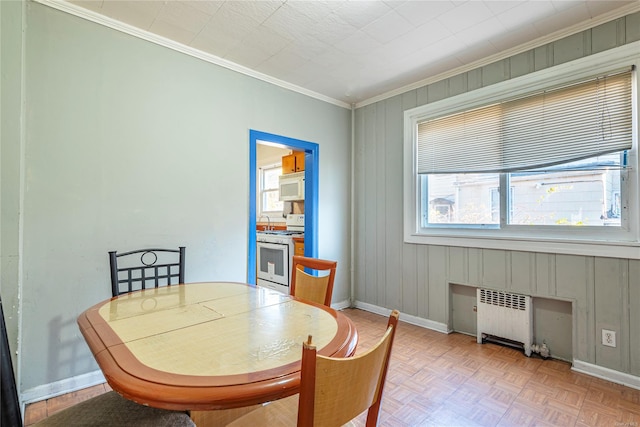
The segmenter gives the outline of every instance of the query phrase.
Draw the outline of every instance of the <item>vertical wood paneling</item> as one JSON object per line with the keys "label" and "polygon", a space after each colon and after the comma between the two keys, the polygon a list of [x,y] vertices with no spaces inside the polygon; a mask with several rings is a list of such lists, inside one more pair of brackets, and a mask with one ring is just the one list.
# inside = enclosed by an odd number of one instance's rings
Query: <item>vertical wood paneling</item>
{"label": "vertical wood paneling", "polygon": [[377,216],[377,191],[378,193],[376,178],[377,172],[375,167],[376,155],[376,112],[377,108],[376,104],[365,107],[365,121],[364,130],[365,134],[364,143],[364,163],[366,166],[364,188],[365,200],[366,200],[362,217],[365,225],[364,242],[365,260],[366,260],[364,285],[366,302],[374,304],[378,303],[377,294],[377,273],[376,269],[377,261],[377,248],[376,244],[377,240],[378,227]]}
{"label": "vertical wood paneling", "polygon": [[[628,368],[628,355],[625,351],[628,345],[625,321],[627,313],[624,298],[628,293],[627,275],[628,269],[628,261],[610,258],[596,258],[594,264],[594,277],[595,299],[598,303],[595,308],[596,363],[600,366],[611,368]],[[617,347],[613,348],[601,344],[601,329],[608,329],[616,332],[617,342]]]}
{"label": "vertical wood paneling", "polygon": [[511,277],[511,291],[522,294],[531,295],[535,290],[536,273],[535,254],[522,252],[511,252],[511,263],[510,267]]}
{"label": "vertical wood paneling", "polygon": [[357,109],[354,114],[354,181],[354,208],[355,212],[354,216],[359,219],[352,224],[354,231],[353,252],[354,250],[354,298],[359,301],[368,301],[366,297],[366,223],[365,219],[366,201],[366,181],[365,176],[367,169],[365,162],[365,143],[364,139],[365,135],[365,109]]}
{"label": "vertical wood paneling", "polygon": [[577,59],[582,58],[586,54],[585,43],[586,45],[585,39],[589,37],[586,32],[581,32],[564,38],[554,42],[554,48],[553,65],[557,65]]}
{"label": "vertical wood paneling", "polygon": [[536,260],[536,280],[534,290],[533,292],[537,295],[557,296],[555,269],[555,258],[554,254],[538,253],[535,254]]}
{"label": "vertical wood paneling", "polygon": [[625,17],[625,43],[631,43],[640,40],[640,11],[631,15]]}
{"label": "vertical wood paneling", "polygon": [[430,286],[429,279],[429,250],[430,246],[426,245],[419,245],[416,249],[417,269],[416,267],[417,285],[418,286],[417,293],[418,308],[417,308],[418,316],[422,317],[426,319],[430,319],[429,306],[428,302],[429,298],[429,290]]}
{"label": "vertical wood paneling", "polygon": [[375,165],[375,177],[372,181],[375,186],[375,201],[376,221],[375,234],[376,240],[375,244],[376,252],[375,258],[376,262],[373,267],[376,272],[376,304],[383,306],[387,306],[386,301],[386,266],[387,222],[386,213],[387,195],[386,181],[387,177],[386,162],[386,118],[385,101],[377,103],[375,146],[375,153],[373,165]]}
{"label": "vertical wood paneling", "polygon": [[448,80],[442,80],[431,84],[428,86],[427,97],[427,102],[432,103],[446,98],[448,94]]}
{"label": "vertical wood paneling", "polygon": [[459,74],[448,79],[448,96],[455,96],[467,92],[467,79],[465,74]]}
{"label": "vertical wood paneling", "polygon": [[[402,274],[401,281],[402,285],[399,293],[397,286],[391,286],[391,291],[400,294],[403,312],[411,315],[418,316],[418,300],[419,296],[418,289],[418,271],[420,267],[418,263],[418,247],[424,248],[424,245],[407,244],[402,243],[402,257],[401,262]],[[400,114],[407,110],[415,107],[417,100],[417,92],[413,90],[402,95],[402,102]],[[399,174],[402,174],[403,165],[400,164]],[[400,228],[402,225],[402,216],[400,219]],[[399,236],[403,236],[401,227]],[[402,187],[399,194],[402,198]],[[402,135],[402,128],[399,134]],[[402,152],[402,148],[398,151]],[[398,210],[402,213],[402,209]]]}
{"label": "vertical wood paneling", "polygon": [[556,255],[556,280],[558,296],[564,298],[575,300],[573,316],[574,320],[573,351],[574,358],[591,363],[595,363],[594,338],[595,320],[593,312],[594,302],[594,291],[593,258],[581,256],[563,255]]}
{"label": "vertical wood paneling", "polygon": [[478,89],[482,87],[482,68],[479,69],[471,70],[466,73],[467,81],[467,87],[468,91],[472,91]]}
{"label": "vertical wood paneling", "polygon": [[507,289],[508,285],[507,276],[507,272],[510,268],[507,258],[508,258],[508,252],[500,250],[484,249],[483,252],[483,272],[482,285],[494,289]]}
{"label": "vertical wood paneling", "polygon": [[[640,288],[640,261],[596,259],[592,257],[408,244],[402,243],[402,164],[403,112],[411,108],[470,91],[507,79],[523,75],[640,39],[640,12],[517,55],[405,93],[397,97],[358,109],[356,113],[355,142],[355,255],[356,299],[388,308],[398,308],[403,312],[438,322],[449,322],[449,283],[460,283],[464,292],[470,287],[483,286],[533,295],[538,298],[538,310],[545,319],[539,319],[537,333],[558,340],[566,334],[566,328],[572,328],[572,348],[570,352],[560,346],[560,351],[580,360],[596,364],[596,348],[602,358],[599,330],[595,326],[605,321],[617,328],[621,345],[615,349],[615,357],[607,359],[607,367],[640,375]],[[553,330],[554,319],[549,316],[555,316],[562,325],[557,327],[562,333]],[[620,311],[614,322],[610,318],[615,309]]]}
{"label": "vertical wood paneling", "polygon": [[516,55],[510,58],[510,78],[513,78],[528,74],[535,71],[535,59],[534,52],[530,50]]}
{"label": "vertical wood paneling", "polygon": [[468,276],[468,249],[460,247],[449,247],[449,274],[448,278],[451,283],[469,283]]}
{"label": "vertical wood paneling", "polygon": [[539,71],[547,68],[553,66],[553,58],[554,44],[549,44],[533,49],[534,55],[535,67],[535,71]]}
{"label": "vertical wood paneling", "polygon": [[604,51],[618,46],[620,41],[620,35],[618,30],[621,25],[624,26],[624,19],[618,20],[609,22],[593,28],[592,31],[592,52],[595,53]]}
{"label": "vertical wood paneling", "polygon": [[482,85],[486,86],[501,82],[507,80],[509,77],[509,59],[499,61],[495,62],[482,67]]}
{"label": "vertical wood paneling", "polygon": [[449,302],[447,298],[449,294],[447,272],[447,264],[448,266],[447,256],[448,248],[441,246],[429,246],[428,255],[428,281],[429,285],[428,296],[429,318],[437,322],[446,322]]}
{"label": "vertical wood paneling", "polygon": [[395,282],[402,282],[404,269],[402,257],[403,249],[403,181],[395,178],[402,175],[403,165],[403,123],[400,119],[403,115],[402,108],[403,104],[401,95],[385,100],[385,160],[386,180],[385,184],[386,200],[385,211],[387,237],[385,258],[379,261],[386,263],[385,298],[388,306],[394,308],[401,307],[402,293],[397,291],[397,286],[388,284]]}
{"label": "vertical wood paneling", "polygon": [[468,275],[469,284],[480,286],[482,283],[482,278],[484,274],[483,269],[483,265],[484,265],[482,257],[483,253],[482,249],[472,248],[468,248],[468,260],[469,258],[468,266],[468,270],[467,277]]}
{"label": "vertical wood paneling", "polygon": [[633,375],[640,376],[640,298],[640,260],[631,260],[629,263],[629,282],[628,305],[628,312],[625,319],[629,326],[629,372]]}

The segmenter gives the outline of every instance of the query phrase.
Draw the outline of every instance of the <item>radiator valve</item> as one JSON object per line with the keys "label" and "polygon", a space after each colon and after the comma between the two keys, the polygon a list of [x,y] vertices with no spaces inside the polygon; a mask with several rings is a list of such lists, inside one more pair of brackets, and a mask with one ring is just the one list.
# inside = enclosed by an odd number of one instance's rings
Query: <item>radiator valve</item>
{"label": "radiator valve", "polygon": [[535,344],[534,343],[531,347],[532,352],[537,353],[544,359],[546,359],[550,357],[550,352],[548,347],[544,341],[541,345]]}

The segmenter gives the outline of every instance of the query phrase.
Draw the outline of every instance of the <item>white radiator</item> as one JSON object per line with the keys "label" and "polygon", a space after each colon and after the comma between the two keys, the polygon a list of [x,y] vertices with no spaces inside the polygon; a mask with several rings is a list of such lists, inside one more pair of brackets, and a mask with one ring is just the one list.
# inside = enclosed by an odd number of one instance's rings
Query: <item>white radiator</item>
{"label": "white radiator", "polygon": [[531,346],[533,342],[533,319],[531,303],[531,297],[522,295],[484,289],[477,289],[477,342],[482,343],[484,338],[491,337],[504,339],[522,344],[526,356],[531,356]]}

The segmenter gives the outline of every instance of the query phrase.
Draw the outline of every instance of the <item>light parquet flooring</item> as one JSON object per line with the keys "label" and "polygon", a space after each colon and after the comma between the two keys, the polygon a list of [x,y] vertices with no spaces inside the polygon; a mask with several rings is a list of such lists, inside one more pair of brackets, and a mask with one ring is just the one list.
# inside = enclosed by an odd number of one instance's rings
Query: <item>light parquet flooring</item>
{"label": "light parquet flooring", "polygon": [[[456,333],[447,335],[402,322],[402,314],[395,341],[382,404],[379,425],[391,427],[400,426],[565,426],[640,427],[640,391],[571,371],[569,363],[551,359],[546,360],[536,357],[527,358],[522,351],[489,343],[478,345],[474,337]],[[27,426],[59,410],[109,389],[108,385],[101,385],[29,405],[26,409],[25,422]],[[388,318],[356,309],[347,309],[343,312],[355,322],[360,336],[357,352],[363,351],[380,339]],[[365,413],[355,420],[356,425],[364,427]]]}

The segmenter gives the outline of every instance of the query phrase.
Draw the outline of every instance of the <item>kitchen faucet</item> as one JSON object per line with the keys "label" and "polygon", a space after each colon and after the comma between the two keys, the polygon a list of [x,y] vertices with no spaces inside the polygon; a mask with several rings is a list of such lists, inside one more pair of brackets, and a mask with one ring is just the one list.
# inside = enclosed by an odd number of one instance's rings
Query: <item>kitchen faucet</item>
{"label": "kitchen faucet", "polygon": [[272,230],[270,223],[270,217],[266,215],[263,215],[258,218],[258,222],[264,217],[266,217],[268,221],[268,224],[266,229],[267,231]]}

